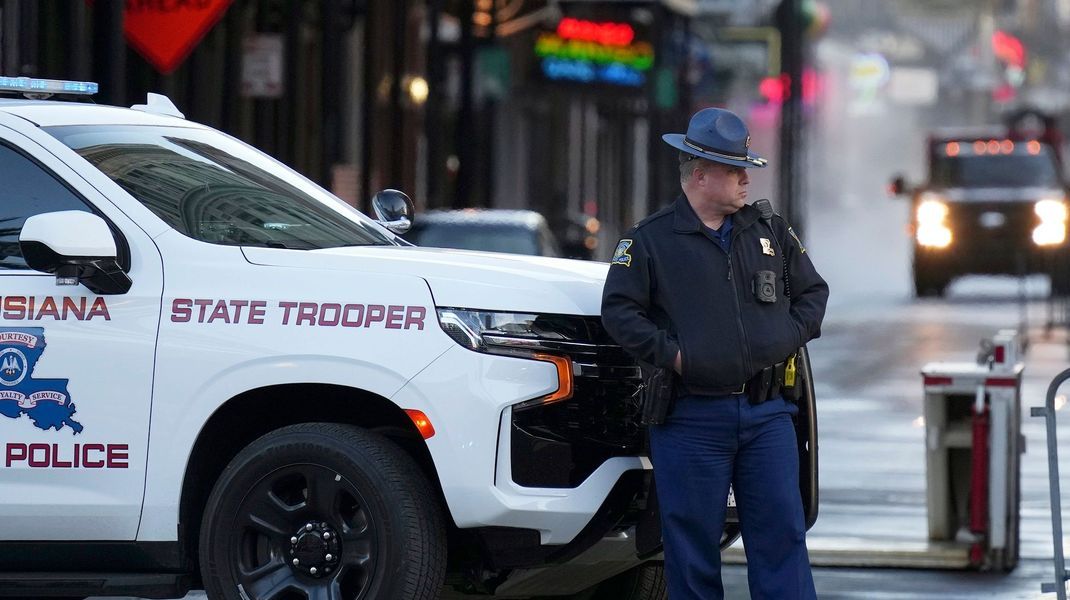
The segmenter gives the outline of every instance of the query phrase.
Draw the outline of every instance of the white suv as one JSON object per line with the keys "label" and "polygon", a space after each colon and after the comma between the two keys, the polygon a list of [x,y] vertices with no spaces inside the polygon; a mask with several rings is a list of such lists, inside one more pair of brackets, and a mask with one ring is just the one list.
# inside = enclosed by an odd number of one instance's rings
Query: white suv
{"label": "white suv", "polygon": [[[598,315],[606,264],[414,247],[396,237],[411,217],[411,203],[395,193],[380,196],[381,223],[365,217],[292,170],[234,138],[187,120],[163,97],[131,109],[64,101],[0,99],[0,439],[4,459],[0,473],[0,596],[134,595],[175,598],[202,584],[212,599],[431,599],[447,584],[461,591],[508,597],[587,594],[582,597],[664,598],[660,564],[637,556],[635,525],[658,521],[646,504],[650,473],[633,399],[639,368],[604,334]],[[90,90],[94,84],[0,78],[0,87],[37,93]],[[642,555],[657,559],[656,533]]]}

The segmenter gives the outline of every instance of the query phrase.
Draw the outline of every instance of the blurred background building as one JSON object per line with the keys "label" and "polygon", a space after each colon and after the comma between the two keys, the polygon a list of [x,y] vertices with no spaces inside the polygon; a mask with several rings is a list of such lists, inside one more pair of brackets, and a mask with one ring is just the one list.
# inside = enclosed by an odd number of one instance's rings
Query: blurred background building
{"label": "blurred background building", "polygon": [[[742,114],[753,126],[752,147],[771,160],[773,167],[753,174],[752,198],[771,197],[779,210],[801,224],[807,128],[824,76],[810,67],[813,45],[829,21],[828,3],[805,0],[257,0],[0,0],[0,56],[4,75],[99,81],[98,102],[125,105],[144,101],[146,92],[166,93],[189,118],[222,129],[266,151],[363,210],[376,190],[392,186],[410,193],[420,209],[479,207],[532,209],[544,215],[559,238],[587,247],[592,257],[606,259],[622,230],[673,199],[678,190],[675,156],[660,140],[661,133],[685,131],[690,114],[706,106],[725,106]],[[852,15],[882,12],[889,3],[837,0]],[[1037,14],[1038,25],[1051,21]]]}

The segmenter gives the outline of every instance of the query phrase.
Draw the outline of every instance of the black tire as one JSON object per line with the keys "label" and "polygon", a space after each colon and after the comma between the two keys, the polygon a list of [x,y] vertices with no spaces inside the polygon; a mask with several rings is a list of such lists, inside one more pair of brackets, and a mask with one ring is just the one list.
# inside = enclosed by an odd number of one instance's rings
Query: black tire
{"label": "black tire", "polygon": [[944,274],[934,272],[919,265],[915,265],[913,273],[915,297],[939,297],[943,296],[949,283],[951,278]]}
{"label": "black tire", "polygon": [[428,482],[410,457],[383,436],[354,427],[323,423],[293,425],[272,432],[251,443],[230,462],[216,483],[205,508],[199,546],[201,574],[209,598],[223,600],[287,600],[291,598],[313,600],[418,600],[438,598],[443,583],[446,561],[445,522]]}
{"label": "black tire", "polygon": [[668,594],[663,563],[659,562],[648,562],[613,577],[575,596],[572,600],[668,600]]}
{"label": "black tire", "polygon": [[1064,298],[1070,296],[1070,266],[1061,261],[1053,266],[1049,274],[1051,285],[1051,294],[1056,297]]}

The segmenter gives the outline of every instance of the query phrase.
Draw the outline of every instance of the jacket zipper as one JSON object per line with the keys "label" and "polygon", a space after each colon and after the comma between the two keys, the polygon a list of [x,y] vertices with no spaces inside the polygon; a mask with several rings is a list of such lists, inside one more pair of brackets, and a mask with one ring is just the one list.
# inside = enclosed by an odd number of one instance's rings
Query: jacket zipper
{"label": "jacket zipper", "polygon": [[[736,310],[737,323],[741,336],[744,359],[744,369],[748,374],[751,370],[750,368],[751,360],[749,349],[749,344],[745,327],[742,317],[742,310],[739,298],[738,286],[733,281],[732,286],[733,297],[737,311]],[[728,279],[731,283],[733,270],[731,252],[726,253],[728,264]],[[733,231],[732,244],[735,244],[736,233]]]}

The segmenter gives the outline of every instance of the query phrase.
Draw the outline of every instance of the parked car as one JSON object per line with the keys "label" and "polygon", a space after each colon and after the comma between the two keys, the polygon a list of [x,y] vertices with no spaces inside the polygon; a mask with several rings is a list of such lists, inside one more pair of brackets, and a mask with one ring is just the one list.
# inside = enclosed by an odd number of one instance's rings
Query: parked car
{"label": "parked car", "polygon": [[434,210],[422,215],[405,238],[418,246],[461,249],[555,257],[562,257],[560,245],[550,230],[544,217],[535,211],[502,209],[463,209],[459,210]]}

